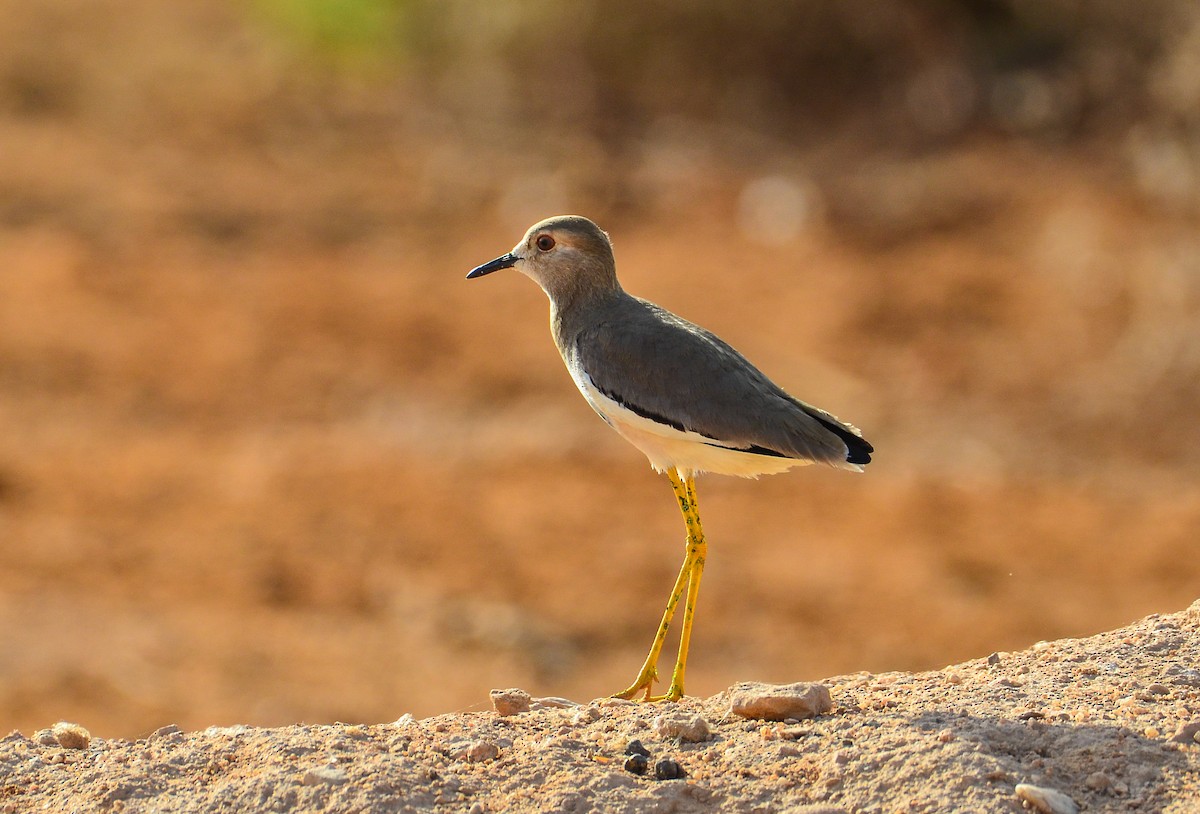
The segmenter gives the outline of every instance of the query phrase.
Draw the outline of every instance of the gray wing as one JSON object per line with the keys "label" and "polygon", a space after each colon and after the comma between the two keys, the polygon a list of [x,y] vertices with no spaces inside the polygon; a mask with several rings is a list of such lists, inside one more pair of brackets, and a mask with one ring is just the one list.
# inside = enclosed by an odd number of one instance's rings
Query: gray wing
{"label": "gray wing", "polygon": [[790,396],[716,335],[644,300],[629,298],[620,309],[600,316],[576,335],[574,352],[582,368],[604,394],[644,417],[712,438],[715,445],[757,453],[836,464],[847,462],[861,464],[869,462],[872,449],[857,430],[829,414]]}

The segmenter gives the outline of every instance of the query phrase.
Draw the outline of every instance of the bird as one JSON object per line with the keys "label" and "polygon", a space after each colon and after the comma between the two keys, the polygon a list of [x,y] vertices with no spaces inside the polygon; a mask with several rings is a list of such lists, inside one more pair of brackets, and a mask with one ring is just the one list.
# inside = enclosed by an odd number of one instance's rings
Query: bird
{"label": "bird", "polygon": [[[561,214],[535,223],[510,251],[469,271],[466,279],[476,279],[510,267],[536,281],[549,299],[552,338],[574,383],[593,410],[620,435],[646,455],[653,469],[667,476],[686,525],[685,556],[646,659],[631,685],[612,697],[638,701],[677,701],[683,696],[688,653],[700,582],[708,552],[697,504],[695,477],[703,472],[754,478],[816,463],[861,472],[875,450],[858,428],[788,394],[730,345],[715,334],[655,304],[627,293],[618,281],[613,246],[608,234],[587,217]],[[669,684],[661,695],[654,695],[661,651],[681,600],[683,612],[677,655]]]}

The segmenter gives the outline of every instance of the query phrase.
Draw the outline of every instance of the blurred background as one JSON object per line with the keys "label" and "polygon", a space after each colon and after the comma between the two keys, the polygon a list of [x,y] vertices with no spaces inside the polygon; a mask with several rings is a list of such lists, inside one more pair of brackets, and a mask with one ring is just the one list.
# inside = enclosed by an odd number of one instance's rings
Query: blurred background
{"label": "blurred background", "polygon": [[829,0],[741,3],[706,0],[261,0],[252,3],[132,0],[36,0],[0,4],[0,731],[75,719],[100,736],[140,736],[159,726],[384,720],[486,706],[488,688],[513,686],[586,700],[627,686],[641,662],[682,555],[682,525],[667,482],[585,406],[549,339],[544,295],[517,273],[466,283],[466,270],[509,249],[533,220],[567,211],[590,215],[613,235],[624,286],[720,333],[790,391],[860,425],[879,451],[865,476],[810,468],[756,482],[705,477],[698,487],[711,546],[687,689],[708,696],[739,680],[792,681],[862,670],[926,669],[1182,608],[1200,594],[1200,7],[1191,0]]}

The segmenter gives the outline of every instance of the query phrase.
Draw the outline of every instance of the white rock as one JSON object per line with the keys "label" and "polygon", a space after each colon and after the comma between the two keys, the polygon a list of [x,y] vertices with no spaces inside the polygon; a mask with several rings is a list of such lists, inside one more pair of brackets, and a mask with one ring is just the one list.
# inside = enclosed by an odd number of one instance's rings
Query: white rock
{"label": "white rock", "polygon": [[730,711],[743,717],[769,720],[806,719],[832,710],[832,701],[829,691],[824,685],[812,683],[798,683],[786,685],[773,685],[757,683],[742,683],[732,688]]}
{"label": "white rock", "polygon": [[531,696],[522,689],[513,688],[504,690],[495,689],[490,692],[491,701],[496,712],[502,716],[510,716],[530,710]]}
{"label": "white rock", "polygon": [[466,757],[468,761],[473,763],[484,762],[493,760],[499,756],[500,750],[497,744],[493,742],[485,740],[471,742],[466,751]]}
{"label": "white rock", "polygon": [[658,736],[664,739],[678,739],[684,742],[700,742],[708,740],[711,736],[708,725],[703,716],[699,714],[682,710],[671,710],[657,717],[653,724],[654,730]]}
{"label": "white rock", "polygon": [[582,706],[580,703],[566,698],[549,696],[533,699],[532,708],[537,709],[568,709]]}
{"label": "white rock", "polygon": [[1036,810],[1045,814],[1077,814],[1080,809],[1071,797],[1055,789],[1022,783],[1015,786],[1015,793],[1020,799],[1028,803]]}
{"label": "white rock", "polygon": [[64,748],[73,749],[86,749],[91,741],[91,736],[87,729],[75,723],[60,721],[53,726],[51,731],[58,744]]}

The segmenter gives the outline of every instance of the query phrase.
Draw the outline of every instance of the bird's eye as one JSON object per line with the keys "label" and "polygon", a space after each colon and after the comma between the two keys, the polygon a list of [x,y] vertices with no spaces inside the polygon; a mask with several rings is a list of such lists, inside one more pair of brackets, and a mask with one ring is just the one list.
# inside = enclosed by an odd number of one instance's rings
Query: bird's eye
{"label": "bird's eye", "polygon": [[537,248],[541,251],[546,252],[555,247],[555,239],[546,233],[537,237],[535,243]]}

